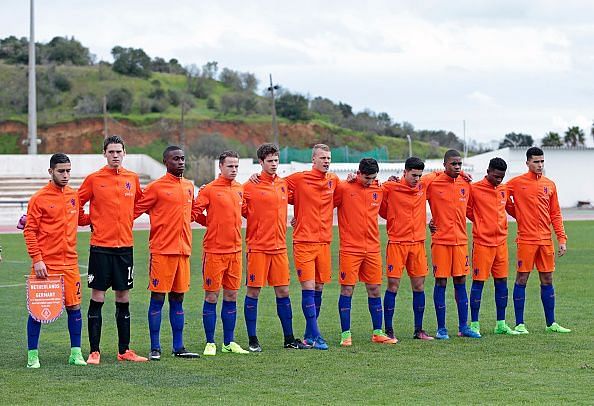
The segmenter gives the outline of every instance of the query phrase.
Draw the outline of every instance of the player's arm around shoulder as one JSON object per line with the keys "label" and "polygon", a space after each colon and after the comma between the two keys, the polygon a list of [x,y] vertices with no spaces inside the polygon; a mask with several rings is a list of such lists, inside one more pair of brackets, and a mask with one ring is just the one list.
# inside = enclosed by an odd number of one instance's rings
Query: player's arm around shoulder
{"label": "player's arm around shoulder", "polygon": [[149,183],[142,194],[141,198],[137,202],[134,207],[134,219],[138,218],[141,215],[146,212],[149,212],[152,207],[154,206],[158,199],[158,180]]}
{"label": "player's arm around shoulder", "polygon": [[207,225],[207,218],[204,212],[207,211],[210,204],[210,196],[212,188],[212,183],[210,183],[200,188],[197,196],[194,201],[192,209],[192,220],[206,227]]}
{"label": "player's arm around shoulder", "polygon": [[342,183],[338,183],[333,193],[333,203],[334,207],[340,207],[342,204],[344,191],[348,184],[347,182],[340,182]]}

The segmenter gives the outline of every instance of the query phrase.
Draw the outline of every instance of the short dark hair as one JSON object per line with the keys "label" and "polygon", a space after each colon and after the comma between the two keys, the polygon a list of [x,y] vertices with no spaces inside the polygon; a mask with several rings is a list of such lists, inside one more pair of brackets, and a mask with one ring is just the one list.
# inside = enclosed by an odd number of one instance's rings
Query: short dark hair
{"label": "short dark hair", "polygon": [[449,151],[448,149],[444,155],[444,163],[447,162],[448,159],[454,157],[461,157],[461,156],[460,152],[454,149],[450,149]]}
{"label": "short dark hair", "polygon": [[50,168],[53,169],[55,168],[57,164],[65,163],[69,163],[71,162],[69,158],[66,154],[62,153],[56,153],[51,156],[50,161]]}
{"label": "short dark hair", "polygon": [[275,155],[279,155],[279,149],[275,144],[269,143],[265,143],[260,146],[257,151],[257,155],[258,159],[264,161],[264,160],[267,156],[272,154]]}
{"label": "short dark hair", "polygon": [[219,156],[219,164],[222,165],[227,157],[239,158],[240,157],[238,152],[231,150],[225,150],[227,151],[223,151]]}
{"label": "short dark hair", "polygon": [[376,160],[372,158],[364,158],[360,160],[358,171],[362,173],[362,174],[369,175],[375,174],[379,172],[379,166]]}
{"label": "short dark hair", "polygon": [[180,147],[175,145],[171,145],[164,149],[163,156],[164,161],[169,153],[169,152],[178,150],[182,151],[184,150]]}
{"label": "short dark hair", "polygon": [[495,169],[496,170],[505,171],[507,170],[507,166],[506,162],[502,158],[496,157],[492,159],[491,159],[489,163],[488,169],[491,170]]}
{"label": "short dark hair", "polygon": [[405,170],[424,170],[425,165],[423,161],[420,158],[416,157],[409,157],[405,162]]}
{"label": "short dark hair", "polygon": [[544,152],[541,148],[537,147],[531,147],[527,150],[526,154],[527,160],[530,160],[531,157],[536,156],[544,156]]}
{"label": "short dark hair", "polygon": [[103,151],[105,152],[109,144],[121,144],[124,150],[125,150],[125,144],[123,138],[117,135],[113,135],[104,139],[103,144]]}

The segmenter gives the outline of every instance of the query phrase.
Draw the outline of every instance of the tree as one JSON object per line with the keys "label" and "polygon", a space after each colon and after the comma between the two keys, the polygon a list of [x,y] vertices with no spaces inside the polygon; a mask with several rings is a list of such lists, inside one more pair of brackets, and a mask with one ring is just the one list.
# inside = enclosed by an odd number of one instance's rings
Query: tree
{"label": "tree", "polygon": [[111,51],[114,61],[112,68],[114,71],[126,75],[147,78],[151,75],[151,59],[142,49],[128,48],[124,48],[116,45]]}
{"label": "tree", "polygon": [[550,131],[552,132],[548,132],[542,140],[541,145],[544,147],[560,147],[563,145],[563,141],[561,140],[560,135],[556,132],[554,132]]}
{"label": "tree", "polygon": [[276,101],[276,110],[279,116],[284,117],[292,121],[307,120],[311,117],[308,108],[308,100],[305,96],[298,94],[293,94],[289,92],[286,92],[279,97]]}
{"label": "tree", "polygon": [[534,141],[531,135],[524,134],[520,133],[511,132],[511,133],[506,134],[504,140],[499,144],[499,148],[527,147],[533,147]]}
{"label": "tree", "polygon": [[214,80],[217,76],[218,70],[218,62],[214,61],[208,61],[202,68],[203,75],[209,79],[210,79]]}
{"label": "tree", "polygon": [[239,72],[237,72],[228,68],[223,68],[219,77],[219,80],[227,87],[236,91],[242,90],[242,81],[240,77]]}
{"label": "tree", "polygon": [[91,55],[88,48],[85,47],[78,41],[74,37],[70,38],[64,37],[54,37],[43,49],[43,55],[44,59],[51,63],[62,64],[69,64],[81,66],[90,65],[92,61]]}
{"label": "tree", "polygon": [[577,126],[573,126],[568,128],[565,133],[564,137],[564,141],[566,145],[572,147],[583,146],[585,143],[585,134],[583,130]]}
{"label": "tree", "polygon": [[[28,64],[28,39],[24,37],[19,39],[14,36],[10,36],[0,40],[0,59],[4,60],[7,64]],[[36,53],[37,58],[37,64],[39,60],[39,53]]]}

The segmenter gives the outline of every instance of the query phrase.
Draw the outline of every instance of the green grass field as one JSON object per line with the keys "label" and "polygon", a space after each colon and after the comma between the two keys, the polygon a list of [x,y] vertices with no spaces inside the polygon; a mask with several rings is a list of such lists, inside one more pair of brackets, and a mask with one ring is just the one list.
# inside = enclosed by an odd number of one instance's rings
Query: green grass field
{"label": "green grass field", "polygon": [[[420,342],[412,339],[412,315],[409,279],[404,278],[397,300],[395,327],[400,343],[395,346],[383,346],[369,343],[371,327],[364,287],[358,286],[353,302],[352,326],[354,346],[348,349],[338,348],[340,328],[337,309],[338,285],[334,282],[326,286],[320,319],[321,329],[332,348],[327,352],[284,350],[272,290],[267,288],[262,291],[259,310],[259,336],[265,352],[243,356],[221,354],[209,359],[181,360],[166,356],[159,363],[123,364],[116,361],[117,343],[112,292],[103,310],[102,364],[96,367],[75,367],[67,365],[69,343],[65,317],[42,329],[40,344],[41,370],[26,370],[26,311],[24,286],[4,286],[22,284],[30,266],[21,235],[0,235],[4,259],[0,269],[0,404],[111,403],[181,404],[214,402],[223,403],[307,404],[388,403],[460,404],[475,403],[555,403],[559,402],[594,403],[594,331],[591,272],[594,255],[594,222],[565,222],[570,243],[568,255],[558,260],[556,274],[557,320],[574,331],[567,335],[552,335],[545,333],[537,276],[532,274],[527,292],[526,321],[531,335],[515,337],[495,336],[491,333],[495,318],[492,282],[485,285],[481,315],[483,338],[476,340],[453,337],[448,341]],[[147,231],[135,232],[136,287],[132,292],[132,347],[145,356],[150,348],[146,315],[149,294],[144,288],[147,284]],[[188,349],[202,352],[205,343],[201,320],[202,299],[200,264],[202,230],[196,230],[192,268],[193,275],[192,288],[185,300],[186,323],[185,340]],[[298,283],[292,281],[294,324],[296,335],[302,334],[304,325]],[[425,329],[434,334],[436,326],[432,296],[433,280],[428,277]],[[240,292],[236,342],[248,346],[242,309],[244,292]],[[451,334],[456,331],[456,310],[451,283],[448,287],[448,325]],[[80,233],[79,238],[80,265],[87,262],[89,233]],[[164,350],[171,346],[170,328],[164,308],[162,343]],[[82,313],[86,313],[90,292],[85,288]],[[83,353],[89,351],[85,324],[83,328]],[[510,302],[507,319],[514,324],[510,282]],[[335,272],[338,264],[336,240],[333,248]],[[221,341],[221,328],[219,316],[217,342]],[[515,263],[515,252],[511,249],[511,264]],[[511,225],[511,235],[515,235],[515,224]]]}

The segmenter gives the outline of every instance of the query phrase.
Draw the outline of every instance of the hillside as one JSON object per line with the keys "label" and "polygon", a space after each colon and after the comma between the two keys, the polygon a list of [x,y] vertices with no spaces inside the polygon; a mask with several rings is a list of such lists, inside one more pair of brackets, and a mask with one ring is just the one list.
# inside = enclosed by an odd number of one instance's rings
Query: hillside
{"label": "hillside", "polygon": [[[106,63],[92,66],[38,66],[38,134],[42,141],[38,152],[47,153],[59,150],[72,153],[98,152],[103,136],[103,123],[102,104],[103,96],[109,95],[109,103],[117,108],[108,108],[108,132],[123,135],[128,141],[132,152],[145,152],[155,156],[166,143],[180,143],[181,106],[185,104],[184,133],[188,147],[206,136],[222,137],[231,146],[243,150],[244,155],[254,155],[254,146],[272,139],[270,99],[253,93],[240,93],[217,80],[205,79],[200,83],[208,88],[207,96],[192,89],[187,75],[153,72],[149,79],[126,76],[116,73]],[[409,153],[406,139],[353,130],[333,124],[327,116],[313,112],[308,120],[294,121],[278,117],[281,147],[307,148],[318,141],[334,146],[348,146],[354,150],[363,151],[385,146],[390,160],[404,159]],[[26,66],[0,64],[0,153],[24,153],[27,148],[21,144],[27,134],[26,96]],[[413,153],[424,158],[442,156],[444,149],[414,140]],[[114,105],[123,95],[129,98],[129,105]]]}

